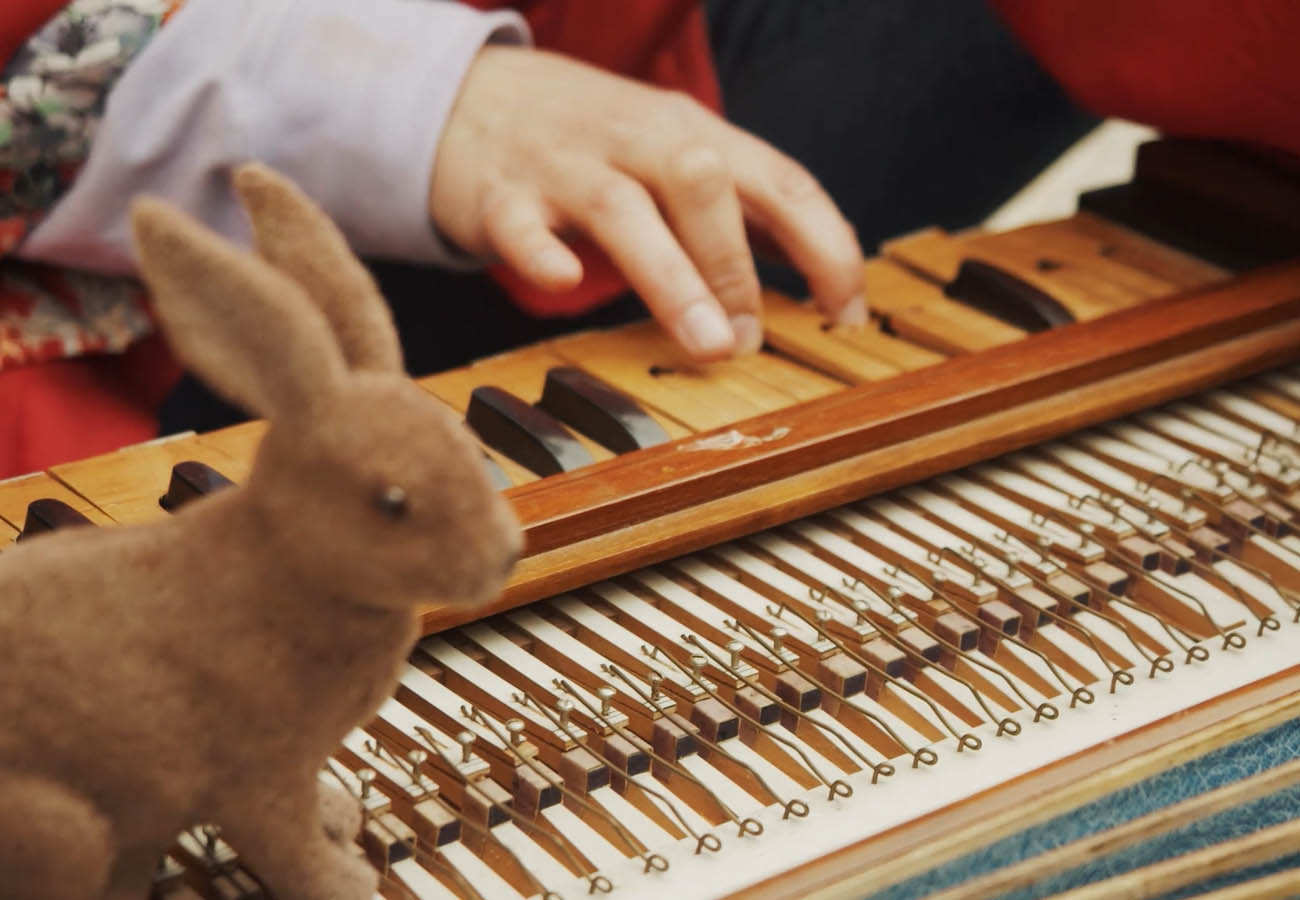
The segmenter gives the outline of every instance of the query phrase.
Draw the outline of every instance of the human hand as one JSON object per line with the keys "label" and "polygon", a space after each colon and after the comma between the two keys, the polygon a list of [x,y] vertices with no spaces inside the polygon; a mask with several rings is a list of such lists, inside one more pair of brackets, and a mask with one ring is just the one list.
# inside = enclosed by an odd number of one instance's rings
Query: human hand
{"label": "human hand", "polygon": [[435,161],[429,204],[434,223],[456,245],[476,255],[496,255],[526,279],[547,290],[567,290],[582,280],[582,265],[560,236],[575,231],[586,234],[608,254],[668,333],[694,358],[705,361],[756,350],[762,342],[760,291],[746,235],[746,224],[774,243],[807,278],[816,304],[830,320],[843,324],[865,323],[862,253],[850,226],[811,174],[764,142],[732,126],[686,96],[650,87],[549,52],[489,45],[475,58],[447,123]]}

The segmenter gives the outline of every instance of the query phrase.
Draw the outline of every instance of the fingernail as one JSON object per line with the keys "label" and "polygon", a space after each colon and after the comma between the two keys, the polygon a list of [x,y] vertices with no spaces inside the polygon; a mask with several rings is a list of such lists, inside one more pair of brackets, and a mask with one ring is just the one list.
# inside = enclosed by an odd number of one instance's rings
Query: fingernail
{"label": "fingernail", "polygon": [[689,307],[680,319],[679,330],[680,338],[686,350],[693,355],[701,357],[714,356],[728,352],[732,349],[734,338],[731,327],[720,309],[708,302],[697,302]]}
{"label": "fingernail", "polygon": [[858,327],[865,325],[868,320],[866,299],[861,295],[856,295],[842,307],[835,323],[842,326]]}
{"label": "fingernail", "polygon": [[763,331],[761,323],[758,317],[752,314],[744,313],[730,317],[731,328],[734,334],[735,354],[749,354],[757,352],[761,347],[763,339]]}

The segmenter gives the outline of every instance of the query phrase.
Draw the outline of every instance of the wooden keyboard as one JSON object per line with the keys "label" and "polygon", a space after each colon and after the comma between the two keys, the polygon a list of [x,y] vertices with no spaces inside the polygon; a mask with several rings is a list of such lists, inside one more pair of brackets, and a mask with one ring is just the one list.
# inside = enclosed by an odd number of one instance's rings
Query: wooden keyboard
{"label": "wooden keyboard", "polygon": [[[666,896],[863,896],[1187,759],[1285,722],[1300,713],[1300,369],[1300,261],[1252,265],[1175,248],[1159,207],[1107,192],[1095,205],[1158,226],[1163,242],[1092,212],[1003,234],[923,232],[891,242],[866,266],[874,323],[863,330],[825,328],[814,310],[780,295],[766,297],[767,345],[753,358],[692,366],[648,323],[565,337],[419,381],[472,424],[527,529],[528,552],[502,599],[476,614],[433,609],[394,698],[345,740],[320,776],[349,790],[368,813],[359,845],[383,875],[384,897]],[[24,531],[145,521],[246,477],[263,426],[255,422],[206,435],[182,435],[0,483],[0,549]],[[196,826],[158,869],[156,896],[259,897],[262,889],[215,826]],[[1162,147],[1137,182],[1163,198],[1178,174]],[[1211,151],[1183,147],[1214,172],[1238,171]],[[1290,214],[1255,205],[1238,214],[1265,221]],[[1187,215],[1189,187],[1170,208]]]}

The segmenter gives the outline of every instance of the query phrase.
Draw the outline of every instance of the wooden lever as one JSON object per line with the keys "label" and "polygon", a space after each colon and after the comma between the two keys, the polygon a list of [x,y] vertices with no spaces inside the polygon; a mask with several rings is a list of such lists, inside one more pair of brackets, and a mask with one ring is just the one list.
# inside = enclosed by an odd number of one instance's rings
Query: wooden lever
{"label": "wooden lever", "polygon": [[175,512],[190,501],[234,485],[232,481],[208,465],[195,461],[184,461],[173,465],[168,491],[159,499],[159,505],[169,512]]}
{"label": "wooden lever", "polygon": [[1040,289],[993,265],[979,260],[967,259],[962,262],[956,276],[944,289],[944,294],[1012,325],[1030,332],[1039,332],[1061,325],[1071,324],[1076,320],[1062,304]]}
{"label": "wooden lever", "polygon": [[592,456],[561,423],[548,413],[499,388],[484,386],[473,389],[465,420],[484,442],[539,475],[544,476],[570,471],[594,463]]}
{"label": "wooden lever", "polygon": [[39,534],[66,528],[93,525],[90,519],[60,500],[46,498],[33,501],[28,506],[24,527],[17,540],[21,541]]}
{"label": "wooden lever", "polygon": [[667,442],[669,438],[663,427],[630,398],[601,381],[574,367],[554,367],[547,372],[543,393],[537,405],[564,423],[618,454]]}

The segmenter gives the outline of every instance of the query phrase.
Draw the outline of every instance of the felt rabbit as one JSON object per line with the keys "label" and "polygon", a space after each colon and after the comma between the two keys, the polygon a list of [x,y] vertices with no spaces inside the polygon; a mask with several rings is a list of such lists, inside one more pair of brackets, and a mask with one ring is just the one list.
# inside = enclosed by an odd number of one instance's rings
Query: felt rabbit
{"label": "felt rabbit", "polygon": [[497,592],[521,548],[520,530],[507,503],[491,488],[477,447],[461,423],[402,374],[399,345],[388,312],[374,284],[334,227],[295,187],[265,168],[250,165],[235,173],[236,187],[250,215],[259,256],[240,250],[158,200],[138,200],[131,216],[143,274],[152,289],[161,326],[179,358],[229,399],[271,420],[247,483],[188,505],[173,517],[141,526],[75,529],[37,537],[0,554],[0,898],[142,900],[160,854],[184,826],[214,821],[275,896],[284,900],[371,900],[377,878],[348,845],[360,824],[356,804],[319,790],[317,772],[348,729],[369,717],[395,686],[398,668],[417,635],[417,607],[430,603],[479,604]]}

